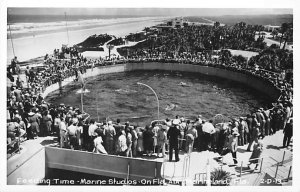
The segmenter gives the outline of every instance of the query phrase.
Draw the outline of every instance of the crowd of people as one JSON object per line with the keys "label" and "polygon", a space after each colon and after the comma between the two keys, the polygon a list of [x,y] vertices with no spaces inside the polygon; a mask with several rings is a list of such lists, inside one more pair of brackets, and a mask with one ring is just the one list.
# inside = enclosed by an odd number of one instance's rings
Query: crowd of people
{"label": "crowd of people", "polygon": [[[57,136],[60,147],[65,147],[77,150],[93,151],[97,153],[135,157],[144,155],[149,156],[155,154],[160,157],[164,157],[169,150],[169,160],[173,161],[173,149],[175,153],[175,161],[179,161],[179,149],[189,153],[193,150],[211,150],[223,155],[230,151],[236,164],[237,157],[236,152],[238,146],[248,145],[248,151],[259,149],[259,138],[276,133],[279,130],[284,130],[284,147],[289,145],[292,135],[292,121],[293,82],[285,80],[280,73],[276,73],[262,69],[258,66],[239,65],[236,61],[224,63],[217,59],[212,59],[207,52],[197,53],[181,53],[171,56],[162,51],[144,52],[134,52],[125,59],[116,58],[108,60],[99,59],[89,60],[83,57],[73,48],[68,49],[64,48],[61,52],[55,49],[53,57],[45,56],[45,68],[39,71],[27,67],[25,71],[26,79],[26,85],[18,76],[8,93],[7,102],[8,115],[7,134],[9,147],[18,136],[23,140],[52,135]],[[233,118],[231,122],[222,122],[217,123],[210,119],[203,118],[200,114],[197,119],[189,120],[177,116],[173,119],[167,119],[163,121],[154,122],[144,127],[136,127],[127,122],[122,124],[119,119],[114,122],[110,120],[103,122],[97,122],[80,109],[63,105],[55,106],[45,101],[42,95],[45,88],[55,83],[59,83],[69,77],[83,73],[89,68],[105,65],[128,63],[129,62],[159,62],[189,64],[208,66],[229,70],[252,75],[265,81],[279,90],[280,96],[277,102],[270,108],[260,108],[248,114],[247,117]],[[19,74],[17,61],[16,57],[7,72],[7,77],[15,78],[11,75]],[[61,59],[60,55],[67,53],[71,55],[70,59]]]}

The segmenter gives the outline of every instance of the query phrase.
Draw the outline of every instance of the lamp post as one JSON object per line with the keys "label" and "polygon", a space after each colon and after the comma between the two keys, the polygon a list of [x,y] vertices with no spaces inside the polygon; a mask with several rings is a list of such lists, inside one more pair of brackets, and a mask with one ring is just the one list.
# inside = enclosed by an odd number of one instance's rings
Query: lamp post
{"label": "lamp post", "polygon": [[153,89],[153,88],[148,85],[138,82],[137,83],[138,85],[142,85],[148,87],[154,94],[156,98],[157,102],[157,115],[159,121],[159,101],[158,97],[156,93]]}

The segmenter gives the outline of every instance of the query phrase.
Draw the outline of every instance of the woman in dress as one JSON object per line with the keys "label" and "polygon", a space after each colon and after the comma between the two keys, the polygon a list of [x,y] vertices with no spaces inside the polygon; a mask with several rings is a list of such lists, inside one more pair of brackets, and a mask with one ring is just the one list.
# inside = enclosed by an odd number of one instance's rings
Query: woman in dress
{"label": "woman in dress", "polygon": [[107,153],[103,145],[102,146],[103,141],[101,136],[96,133],[94,133],[98,135],[97,136],[94,140],[94,148],[93,152],[97,153],[106,154],[107,154]]}
{"label": "woman in dress", "polygon": [[137,137],[137,155],[140,156],[142,155],[144,151],[143,136],[143,131],[142,127],[136,127]]}
{"label": "woman in dress", "polygon": [[250,169],[250,165],[253,164],[255,164],[255,169],[254,167],[255,171],[258,167],[259,163],[259,159],[263,150],[263,144],[262,139],[265,137],[262,135],[260,136],[259,136],[258,140],[255,140],[255,143],[253,147],[253,151],[250,157],[249,162],[248,168]]}
{"label": "woman in dress", "polygon": [[39,116],[32,112],[29,112],[28,114],[29,118],[28,116],[28,123],[31,125],[29,126],[30,128],[34,138],[36,138],[39,133],[40,133],[39,124]]}
{"label": "woman in dress", "polygon": [[52,122],[52,118],[50,114],[49,115],[49,111],[45,111],[42,117],[42,125],[41,127],[43,131],[42,132],[42,136],[47,136],[51,134],[52,128],[51,130]]}

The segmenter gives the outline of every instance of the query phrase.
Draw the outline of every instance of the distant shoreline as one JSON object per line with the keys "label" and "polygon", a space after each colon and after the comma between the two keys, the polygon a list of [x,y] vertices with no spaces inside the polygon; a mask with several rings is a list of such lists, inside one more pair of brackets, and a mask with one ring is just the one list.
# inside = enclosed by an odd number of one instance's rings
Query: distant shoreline
{"label": "distant shoreline", "polygon": [[[113,23],[88,25],[72,27],[68,27],[68,30],[71,31],[77,31],[91,29],[101,27],[118,25],[123,24],[136,23],[148,21],[154,21],[161,22],[168,18],[150,18],[146,20],[134,21],[124,21]],[[59,29],[47,30],[43,30],[35,32],[30,32],[18,33],[12,34],[12,38],[14,39],[31,38],[34,36],[39,36],[57,33],[66,32],[66,28],[61,28]],[[7,40],[11,40],[9,32],[7,32]],[[35,34],[37,35],[34,35]]]}

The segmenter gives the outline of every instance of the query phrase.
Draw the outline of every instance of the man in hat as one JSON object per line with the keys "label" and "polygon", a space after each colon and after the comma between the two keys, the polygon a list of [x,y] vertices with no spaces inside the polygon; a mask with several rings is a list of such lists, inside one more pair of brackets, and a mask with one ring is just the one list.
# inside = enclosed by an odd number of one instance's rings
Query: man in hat
{"label": "man in hat", "polygon": [[177,163],[180,159],[179,158],[178,139],[180,136],[180,131],[178,127],[179,125],[180,120],[174,119],[172,123],[173,124],[169,129],[167,133],[167,137],[169,140],[169,159],[170,163],[172,161],[173,153],[173,148],[175,151],[175,160]]}
{"label": "man in hat", "polygon": [[260,125],[259,128],[262,135],[265,135],[265,124],[266,122],[263,114],[262,113],[262,108],[258,108],[260,109],[257,109],[256,113],[256,117]]}
{"label": "man in hat", "polygon": [[108,154],[113,154],[114,152],[114,139],[116,135],[116,133],[115,129],[112,124],[112,121],[108,121],[108,125],[104,128],[105,144]]}
{"label": "man in hat", "polygon": [[77,135],[77,129],[78,119],[76,118],[77,119],[73,119],[71,120],[72,124],[67,128],[67,133],[69,140],[71,149],[77,149],[78,144],[77,142],[77,138],[76,133]]}

